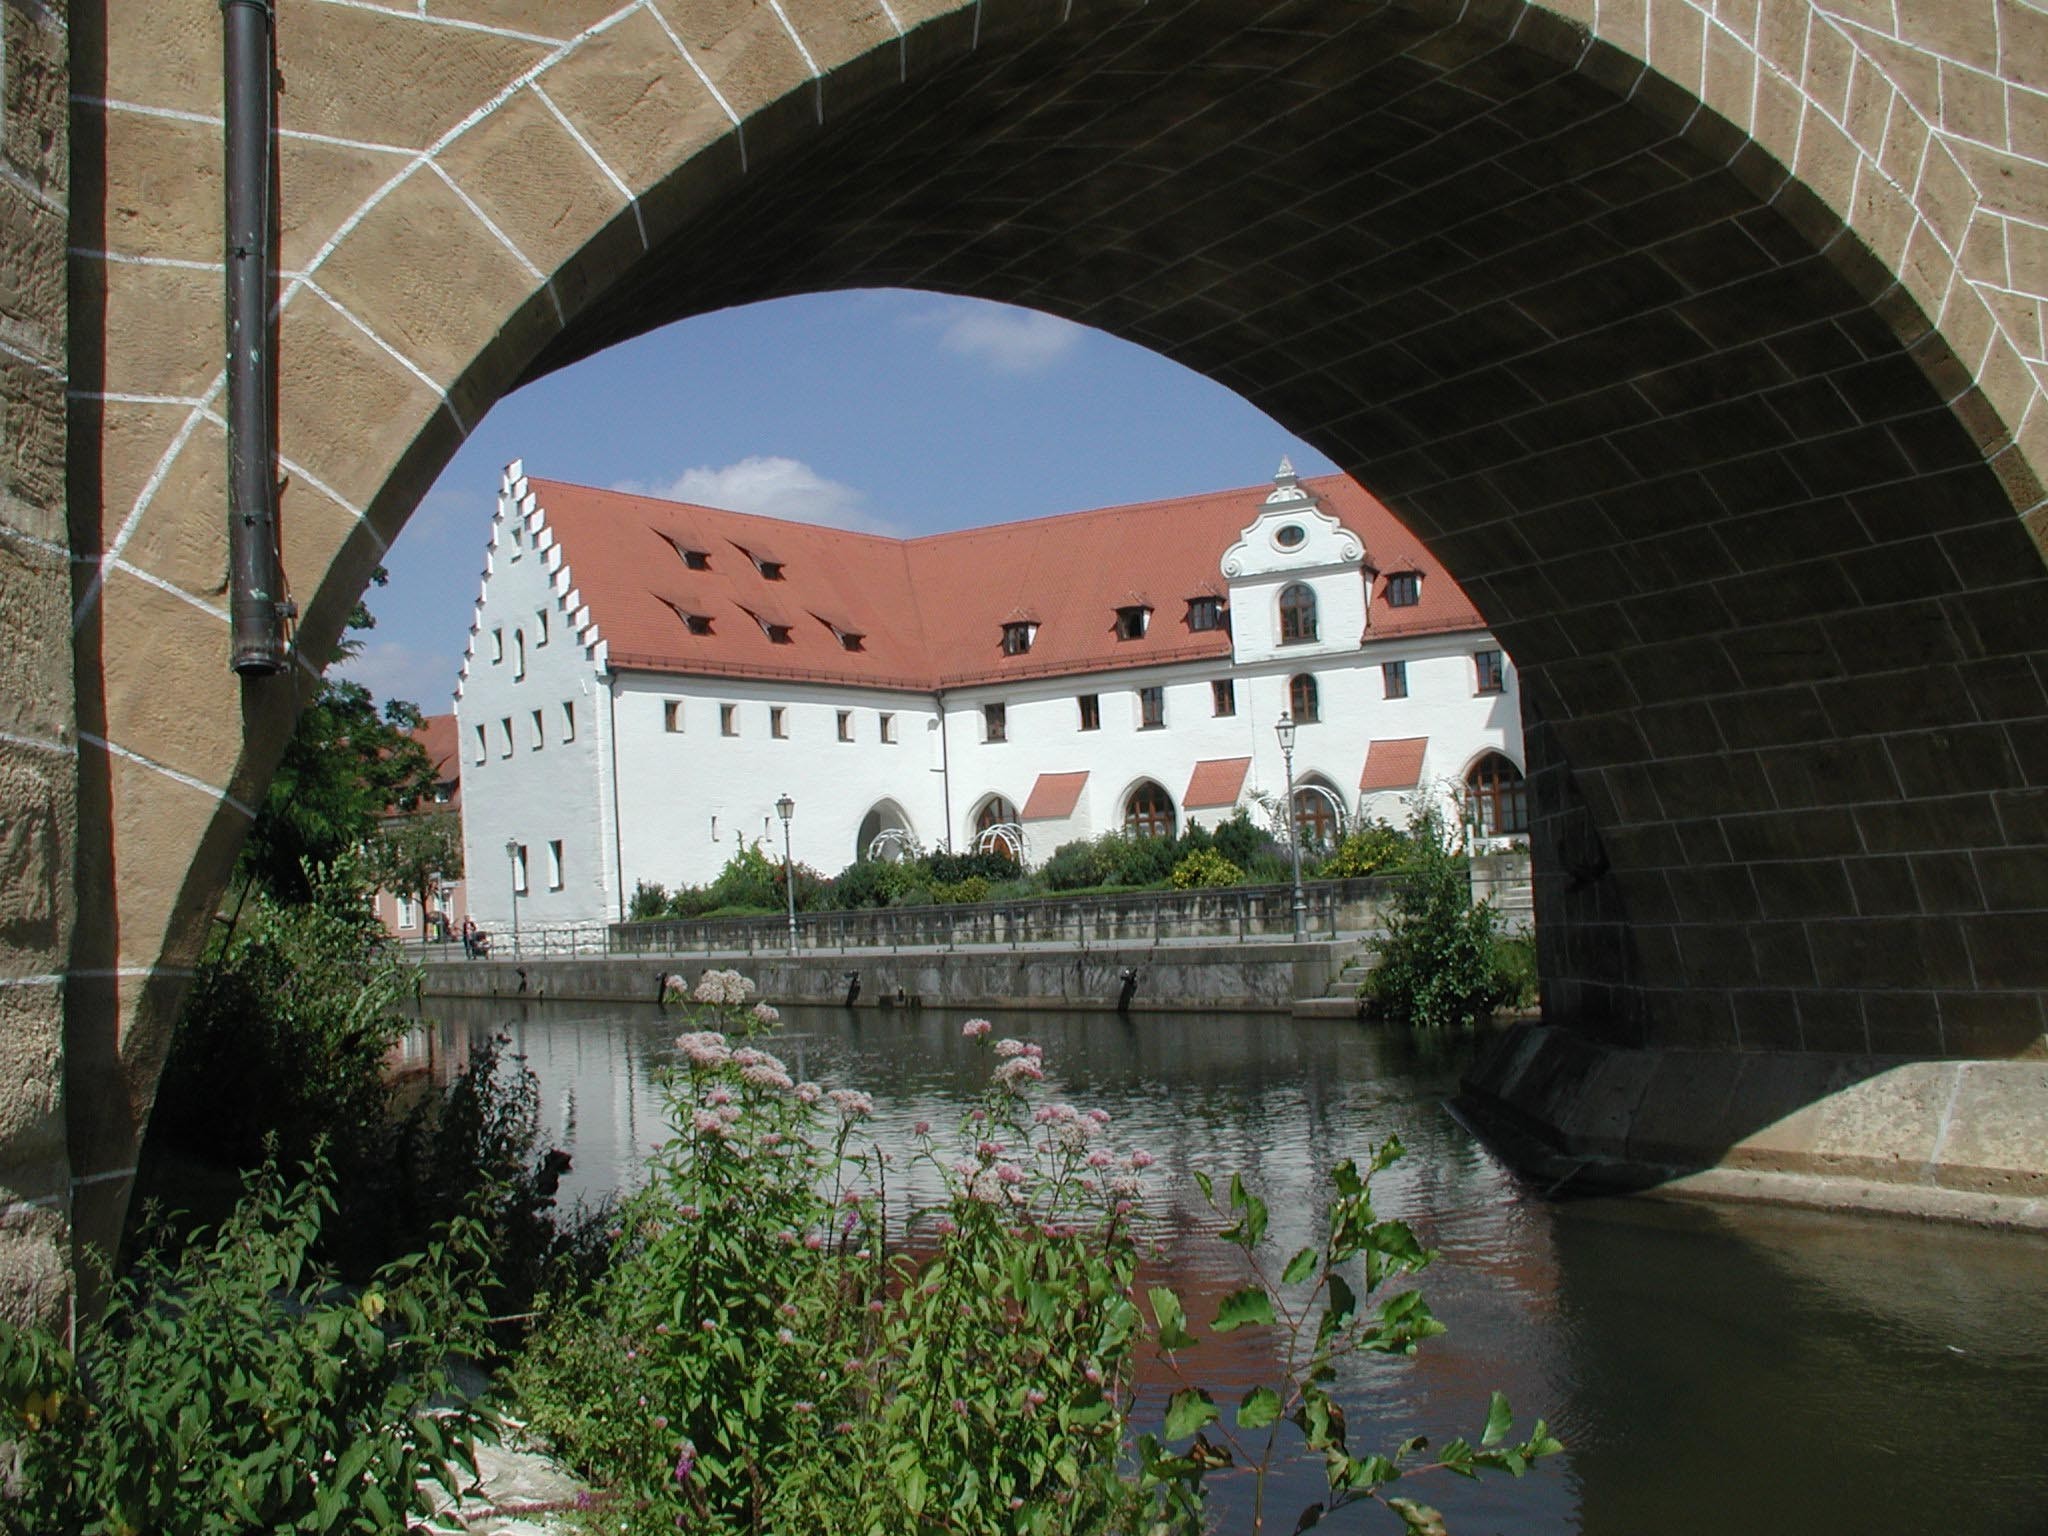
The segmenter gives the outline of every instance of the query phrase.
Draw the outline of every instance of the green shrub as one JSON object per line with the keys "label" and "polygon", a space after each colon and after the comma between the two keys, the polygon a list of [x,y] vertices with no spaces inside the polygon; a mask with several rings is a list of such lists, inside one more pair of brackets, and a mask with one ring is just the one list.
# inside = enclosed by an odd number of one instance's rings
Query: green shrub
{"label": "green shrub", "polygon": [[628,919],[634,921],[645,921],[656,920],[670,915],[670,895],[660,883],[641,880],[636,883],[628,911]]}
{"label": "green shrub", "polygon": [[1006,851],[992,850],[987,852],[951,853],[936,850],[924,858],[925,871],[931,884],[955,884],[976,876],[990,882],[1015,879],[1018,873],[1017,863]]}
{"label": "green shrub", "polygon": [[428,1249],[387,1266],[358,1294],[337,1290],[308,1261],[331,1201],[328,1170],[316,1156],[301,1182],[287,1188],[272,1161],[250,1177],[242,1200],[221,1227],[175,1256],[151,1249],[130,1276],[115,1283],[106,1316],[82,1327],[75,1358],[46,1335],[0,1324],[0,1436],[19,1447],[19,1498],[0,1504],[0,1528],[43,1536],[90,1536],[118,1532],[203,1536],[242,1531],[392,1532],[431,1508],[427,1483],[453,1488],[475,1476],[473,1440],[493,1433],[493,1419],[457,1386],[451,1367],[478,1354],[484,1319],[479,1297],[489,1258],[483,1227],[469,1214],[456,1218]]}
{"label": "green shrub", "polygon": [[1183,890],[1197,888],[1228,886],[1243,883],[1243,871],[1214,848],[1197,849],[1184,855],[1171,871],[1170,882],[1175,889]]}
{"label": "green shrub", "polygon": [[1383,822],[1372,821],[1349,833],[1316,870],[1319,878],[1342,879],[1389,873],[1398,869],[1409,855],[1409,837]]}
{"label": "green shrub", "polygon": [[940,904],[971,904],[988,901],[991,888],[990,882],[984,875],[974,874],[952,883],[934,880],[930,888],[931,897]]}
{"label": "green shrub", "polygon": [[1075,890],[1101,884],[1102,878],[1095,859],[1095,844],[1087,840],[1075,840],[1059,846],[1037,873],[1047,889],[1056,892]]}
{"label": "green shrub", "polygon": [[1212,845],[1218,853],[1243,869],[1251,868],[1255,859],[1279,850],[1269,832],[1254,823],[1247,809],[1239,805],[1230,817],[1210,833]]}
{"label": "green shrub", "polygon": [[1521,985],[1503,961],[1497,914],[1488,904],[1471,902],[1466,859],[1450,845],[1442,815],[1432,803],[1419,810],[1410,828],[1411,855],[1392,897],[1385,935],[1373,941],[1380,960],[1361,986],[1360,995],[1373,1015],[1397,1022],[1435,1027],[1478,1023],[1516,995]]}
{"label": "green shrub", "polygon": [[821,900],[834,910],[856,910],[888,906],[896,894],[907,888],[914,878],[918,866],[911,862],[870,858],[860,860],[848,866],[834,878]]}

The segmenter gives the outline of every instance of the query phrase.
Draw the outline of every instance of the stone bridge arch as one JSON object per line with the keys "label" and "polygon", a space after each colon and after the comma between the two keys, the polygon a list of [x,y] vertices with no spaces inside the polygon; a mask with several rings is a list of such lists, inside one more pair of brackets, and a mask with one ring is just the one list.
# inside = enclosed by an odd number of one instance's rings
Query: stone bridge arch
{"label": "stone bridge arch", "polygon": [[[1871,7],[1860,0],[429,0],[288,0],[279,22],[280,395],[285,557],[309,654],[320,651],[454,444],[508,388],[669,318],[777,293],[885,283],[1006,299],[1107,328],[1214,376],[1320,447],[1394,506],[1456,573],[1518,662],[1529,729],[1548,1008],[1607,1043],[1959,1055],[2033,1051],[2041,1038],[2048,805],[2042,292],[2048,285],[2048,16],[2013,0]],[[8,784],[10,1038],[29,1088],[0,1128],[0,1177],[17,1231],[113,1230],[175,1000],[309,675],[245,684],[225,669],[218,8],[209,0],[55,9],[22,0],[7,16],[10,474],[8,652],[20,678],[0,749]]]}

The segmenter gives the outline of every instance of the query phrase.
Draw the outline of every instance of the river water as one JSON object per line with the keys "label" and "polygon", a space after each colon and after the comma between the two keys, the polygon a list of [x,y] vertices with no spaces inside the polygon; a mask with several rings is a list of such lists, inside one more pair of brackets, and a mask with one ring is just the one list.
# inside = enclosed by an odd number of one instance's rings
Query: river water
{"label": "river water", "polygon": [[[1043,1045],[1051,1096],[1110,1112],[1121,1149],[1147,1148],[1159,1159],[1147,1206],[1190,1312],[1242,1282],[1186,1171],[1242,1172],[1270,1203],[1273,1246],[1284,1254],[1318,1236],[1323,1172],[1392,1132],[1410,1153],[1375,1184],[1380,1213],[1405,1218],[1441,1256],[1419,1281],[1447,1332],[1409,1361],[1375,1361],[1343,1378],[1354,1450],[1387,1449],[1408,1433],[1478,1436],[1491,1388],[1508,1393],[1521,1429],[1542,1413],[1569,1448],[1519,1481],[1432,1476],[1397,1490],[1442,1508],[1457,1536],[1725,1536],[1729,1533],[1954,1533],[1958,1536],[2048,1534],[2048,1244],[2032,1238],[1865,1218],[1633,1199],[1549,1200],[1493,1157],[1444,1107],[1476,1042],[1261,1015],[1009,1014],[996,1027]],[[681,1021],[651,1007],[435,1002],[437,1052],[457,1060],[471,1031],[502,1029],[539,1078],[548,1135],[574,1158],[564,1199],[631,1185],[644,1151],[668,1135],[658,1081]],[[871,1093],[881,1145],[906,1148],[915,1120],[948,1126],[980,1087],[987,1058],[960,1038],[961,1011],[906,1014],[789,1009],[776,1049],[802,1075]],[[1233,1400],[1267,1365],[1256,1329],[1196,1350],[1204,1382]],[[1318,1496],[1316,1468],[1295,1470],[1268,1499],[1268,1530],[1292,1531],[1296,1511]],[[1248,1488],[1217,1481],[1222,1531],[1247,1530]],[[1335,1516],[1323,1530],[1391,1530],[1384,1511]]]}

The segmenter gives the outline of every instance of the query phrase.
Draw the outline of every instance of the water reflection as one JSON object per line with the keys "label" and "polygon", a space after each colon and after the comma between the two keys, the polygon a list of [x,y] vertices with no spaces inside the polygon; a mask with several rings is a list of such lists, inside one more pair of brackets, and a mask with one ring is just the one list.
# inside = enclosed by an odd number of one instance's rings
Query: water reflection
{"label": "water reflection", "polygon": [[[1121,1148],[1147,1148],[1161,1161],[1149,1216],[1178,1290],[1212,1299],[1242,1282],[1186,1170],[1241,1171],[1267,1195],[1274,1246],[1288,1252],[1320,1231],[1322,1172],[1391,1132],[1411,1151],[1379,1184],[1381,1212],[1407,1218],[1443,1257],[1422,1279],[1433,1309],[1451,1328],[1413,1361],[1361,1363],[1342,1382],[1359,1450],[1420,1430],[1436,1438],[1477,1431],[1492,1387],[1506,1391],[1523,1417],[1545,1412],[1572,1449],[1520,1483],[1434,1480],[1411,1491],[1444,1509],[1459,1534],[1581,1531],[1596,1536],[1666,1536],[1782,1529],[1818,1534],[1941,1529],[1989,1536],[2048,1531],[2048,1321],[2039,1305],[2048,1246],[2032,1239],[1801,1213],[1602,1200],[1548,1205],[1479,1146],[1441,1106],[1473,1044],[1263,1016],[1002,1015],[997,1027],[1045,1046],[1049,1094],[1110,1111]],[[667,1135],[658,1081],[679,1023],[649,1007],[594,1011],[534,1004],[437,1004],[441,1060],[457,1059],[470,1030],[503,1029],[540,1077],[549,1135],[575,1157],[563,1194],[600,1193],[635,1179],[643,1154]],[[960,1013],[905,1015],[790,1009],[776,1048],[801,1074],[871,1092],[880,1144],[903,1154],[918,1119],[948,1127],[980,1084],[985,1058],[959,1036]],[[1256,1336],[1202,1345],[1204,1382],[1232,1391],[1269,1372]],[[1283,1491],[1281,1530],[1319,1490],[1308,1468]],[[1242,1529],[1243,1489],[1226,1490],[1225,1530]]]}

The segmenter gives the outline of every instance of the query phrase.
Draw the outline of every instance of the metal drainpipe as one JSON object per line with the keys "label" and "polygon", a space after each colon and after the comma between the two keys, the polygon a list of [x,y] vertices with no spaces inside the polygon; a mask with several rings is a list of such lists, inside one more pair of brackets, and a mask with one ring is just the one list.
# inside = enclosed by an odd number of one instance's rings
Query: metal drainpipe
{"label": "metal drainpipe", "polygon": [[272,134],[275,107],[274,12],[273,0],[220,0],[224,33],[227,386],[232,669],[245,677],[275,676],[286,665],[285,615],[276,518],[274,364],[270,349]]}
{"label": "metal drainpipe", "polygon": [[942,752],[942,791],[945,822],[943,847],[950,854],[953,850],[953,836],[950,803],[950,776],[949,725],[946,712],[946,697],[943,690],[938,690],[934,695],[938,713]]}

